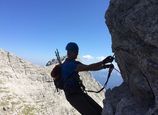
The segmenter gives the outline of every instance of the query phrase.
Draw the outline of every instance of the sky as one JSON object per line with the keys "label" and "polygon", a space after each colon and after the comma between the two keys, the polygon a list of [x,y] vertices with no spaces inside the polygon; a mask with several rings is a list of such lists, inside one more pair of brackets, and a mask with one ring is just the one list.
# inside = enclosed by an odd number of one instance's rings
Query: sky
{"label": "sky", "polygon": [[104,16],[109,4],[109,0],[0,0],[0,48],[10,52],[35,64],[45,65],[50,59],[55,58],[55,54],[54,53],[57,48],[61,56],[66,54],[65,47],[68,42],[76,42],[79,46],[80,50],[79,51],[79,57],[91,62],[103,59],[104,56],[112,55],[111,46],[111,37],[108,29],[106,25]]}

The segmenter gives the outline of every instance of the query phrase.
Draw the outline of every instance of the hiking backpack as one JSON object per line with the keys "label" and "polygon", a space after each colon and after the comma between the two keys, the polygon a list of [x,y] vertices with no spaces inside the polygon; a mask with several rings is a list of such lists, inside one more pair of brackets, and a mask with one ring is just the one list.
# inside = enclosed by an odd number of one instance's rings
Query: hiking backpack
{"label": "hiking backpack", "polygon": [[[58,89],[64,90],[62,89],[68,90],[66,89],[72,90],[76,90],[80,88],[81,87],[83,88],[82,82],[79,77],[80,77],[76,72],[72,72],[67,78],[67,79],[64,80],[62,77],[61,72],[62,64],[57,64],[59,65],[55,65],[55,66],[51,72],[51,77],[53,78],[55,87],[56,87],[56,88],[58,92]],[[72,85],[73,82],[73,87],[68,87]]]}
{"label": "hiking backpack", "polygon": [[61,64],[57,64],[59,65],[55,65],[55,66],[51,72],[51,77],[53,78],[55,87],[56,87],[57,91],[59,90],[57,89],[63,89],[64,88],[64,84],[63,80],[61,76]]}

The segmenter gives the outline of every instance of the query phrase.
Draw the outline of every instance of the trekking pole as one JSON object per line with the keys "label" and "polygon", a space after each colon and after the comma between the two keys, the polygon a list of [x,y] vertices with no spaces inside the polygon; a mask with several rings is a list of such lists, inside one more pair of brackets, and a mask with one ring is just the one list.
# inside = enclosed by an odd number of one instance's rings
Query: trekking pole
{"label": "trekking pole", "polygon": [[56,49],[55,54],[60,65],[61,63],[62,65],[60,58],[60,57],[58,49]]}
{"label": "trekking pole", "polygon": [[[61,63],[62,65],[60,58],[59,52],[58,49],[56,49],[55,54],[57,59],[60,65]],[[45,81],[48,82],[54,82],[50,80],[47,80],[49,81]]]}

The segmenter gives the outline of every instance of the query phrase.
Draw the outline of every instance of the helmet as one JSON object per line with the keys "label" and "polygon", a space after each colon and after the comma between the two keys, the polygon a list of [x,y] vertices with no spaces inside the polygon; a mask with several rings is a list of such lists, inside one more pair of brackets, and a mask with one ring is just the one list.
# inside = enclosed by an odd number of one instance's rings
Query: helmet
{"label": "helmet", "polygon": [[78,45],[77,44],[73,42],[69,42],[66,46],[66,50],[69,51],[78,53],[79,49]]}

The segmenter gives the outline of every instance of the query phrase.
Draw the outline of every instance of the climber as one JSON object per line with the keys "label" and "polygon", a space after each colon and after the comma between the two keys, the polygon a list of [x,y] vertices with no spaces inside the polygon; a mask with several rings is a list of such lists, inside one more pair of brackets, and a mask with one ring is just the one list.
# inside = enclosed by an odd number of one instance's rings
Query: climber
{"label": "climber", "polygon": [[[67,57],[63,64],[62,63],[61,69],[61,75],[64,80],[64,90],[66,98],[71,105],[79,112],[83,115],[101,115],[102,109],[102,107],[96,103],[93,99],[84,92],[83,87],[81,87],[81,83],[79,79],[79,75],[78,72],[83,71],[93,71],[102,69],[107,68],[110,66],[105,64],[112,62],[114,58],[111,56],[109,56],[102,61],[88,65],[82,64],[81,62],[77,61],[76,60],[79,50],[79,48],[77,44],[73,42],[69,42],[66,47],[67,53]],[[68,76],[72,76],[74,77],[69,77],[68,79]],[[76,77],[77,75],[78,77]]]}

